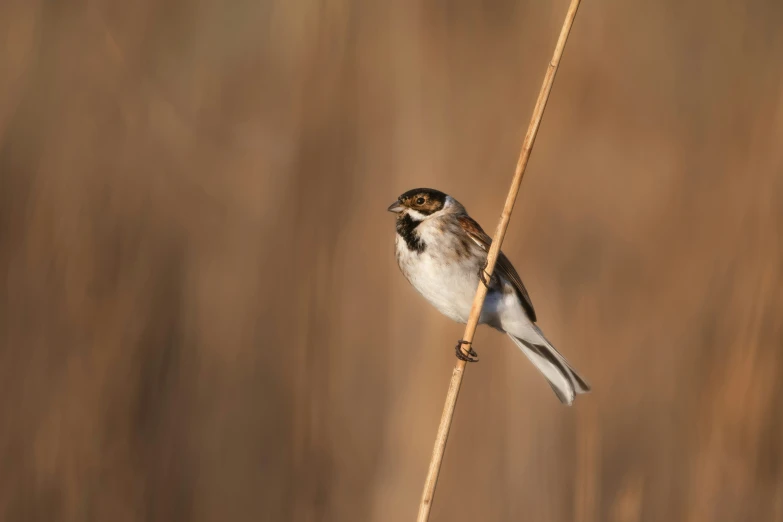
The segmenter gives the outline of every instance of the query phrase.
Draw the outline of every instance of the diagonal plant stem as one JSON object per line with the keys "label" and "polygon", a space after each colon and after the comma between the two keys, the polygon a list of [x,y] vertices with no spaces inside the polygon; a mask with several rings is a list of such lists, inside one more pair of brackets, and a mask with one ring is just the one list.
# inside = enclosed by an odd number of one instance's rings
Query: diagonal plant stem
{"label": "diagonal plant stem", "polygon": [[[492,275],[510,219],[522,180],[550,93],[562,54],[581,0],[571,0],[552,58],[548,66],[544,79],[522,147],[513,178],[500,219],[488,254],[486,271],[488,278]],[[438,477],[466,364],[466,361],[458,360],[452,375],[426,479],[418,513],[417,522],[426,522],[429,517]],[[463,337],[464,342],[472,343],[488,288],[480,282],[476,293]]]}

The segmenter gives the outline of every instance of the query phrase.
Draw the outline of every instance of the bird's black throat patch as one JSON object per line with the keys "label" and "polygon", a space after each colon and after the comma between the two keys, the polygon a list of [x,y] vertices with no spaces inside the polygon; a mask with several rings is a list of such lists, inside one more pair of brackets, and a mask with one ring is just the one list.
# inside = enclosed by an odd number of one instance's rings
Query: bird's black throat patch
{"label": "bird's black throat patch", "polygon": [[425,250],[426,246],[425,242],[420,239],[415,233],[415,229],[422,221],[414,221],[410,215],[406,214],[398,219],[396,225],[396,231],[405,241],[409,249],[421,253]]}

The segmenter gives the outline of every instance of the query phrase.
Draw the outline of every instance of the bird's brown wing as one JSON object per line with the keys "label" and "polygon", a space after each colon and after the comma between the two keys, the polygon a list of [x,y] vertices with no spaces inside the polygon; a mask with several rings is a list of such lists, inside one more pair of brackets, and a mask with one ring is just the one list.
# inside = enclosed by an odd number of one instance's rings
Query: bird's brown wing
{"label": "bird's brown wing", "polygon": [[[496,271],[503,275],[512,285],[519,296],[523,307],[532,322],[536,321],[536,315],[531,300],[525,287],[520,277],[511,263],[505,255],[501,251],[496,263]],[[461,226],[471,239],[484,250],[488,251],[493,240],[486,234],[477,222],[468,216],[464,215],[457,218]]]}

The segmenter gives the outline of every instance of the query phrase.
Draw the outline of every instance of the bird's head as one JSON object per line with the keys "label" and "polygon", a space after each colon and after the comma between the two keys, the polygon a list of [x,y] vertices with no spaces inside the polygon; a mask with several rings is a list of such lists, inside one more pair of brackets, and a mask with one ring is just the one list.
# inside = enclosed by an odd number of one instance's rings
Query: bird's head
{"label": "bird's head", "polygon": [[403,194],[393,203],[389,206],[387,210],[396,214],[398,220],[409,216],[414,222],[419,222],[424,220],[436,213],[450,206],[454,203],[453,199],[444,193],[434,189],[422,188],[418,188],[407,191]]}

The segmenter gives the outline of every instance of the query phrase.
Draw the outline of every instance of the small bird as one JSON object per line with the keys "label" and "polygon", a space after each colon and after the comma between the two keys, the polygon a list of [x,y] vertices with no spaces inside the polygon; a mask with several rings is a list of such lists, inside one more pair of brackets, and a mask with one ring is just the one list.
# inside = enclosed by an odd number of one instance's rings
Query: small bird
{"label": "small bird", "polygon": [[[589,392],[592,388],[570,365],[546,338],[536,323],[536,314],[529,296],[518,274],[506,256],[501,252],[491,279],[487,279],[485,269],[491,239],[458,201],[443,192],[427,188],[418,188],[406,192],[387,208],[396,215],[396,259],[401,272],[417,291],[438,310],[450,319],[463,324],[467,322],[476,290],[480,281],[489,287],[479,321],[507,334],[544,376],[561,402],[570,406],[576,395]],[[461,347],[466,341],[458,341],[455,349],[457,357],[468,362],[476,362],[476,353],[470,346],[466,354]]]}

